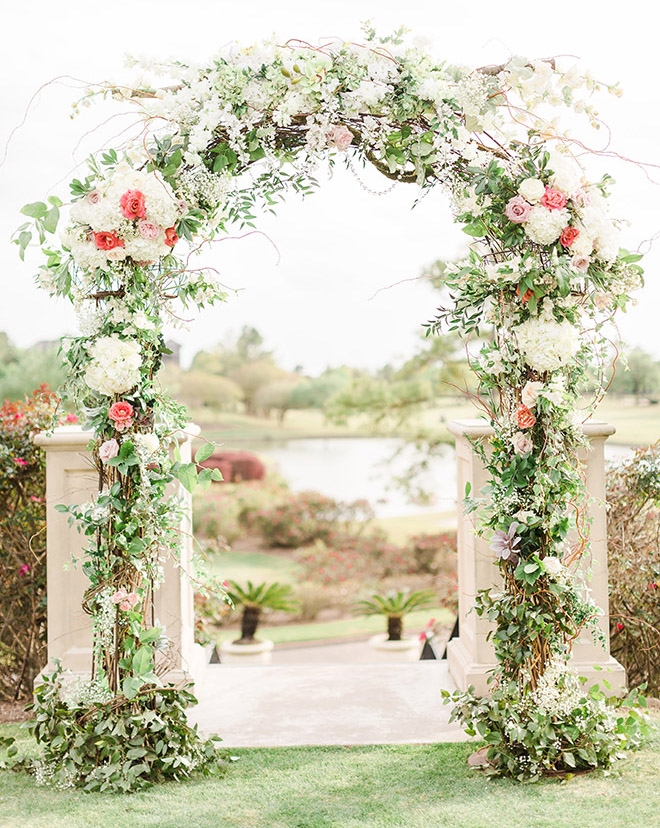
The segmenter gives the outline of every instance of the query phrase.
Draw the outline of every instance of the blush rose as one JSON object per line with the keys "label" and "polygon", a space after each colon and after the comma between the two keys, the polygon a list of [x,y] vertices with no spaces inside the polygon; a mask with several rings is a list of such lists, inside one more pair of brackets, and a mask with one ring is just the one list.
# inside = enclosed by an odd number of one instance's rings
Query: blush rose
{"label": "blush rose", "polygon": [[520,196],[513,196],[508,202],[505,208],[505,215],[511,222],[519,224],[525,222],[529,217],[532,207],[525,199]]}
{"label": "blush rose", "polygon": [[102,462],[105,463],[117,456],[119,449],[119,444],[114,438],[104,442],[99,449],[99,456]]}

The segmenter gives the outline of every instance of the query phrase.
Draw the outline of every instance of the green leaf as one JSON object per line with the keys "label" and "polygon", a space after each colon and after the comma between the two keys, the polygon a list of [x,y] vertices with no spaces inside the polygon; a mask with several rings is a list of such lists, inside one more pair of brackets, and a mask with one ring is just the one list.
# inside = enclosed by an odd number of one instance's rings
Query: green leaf
{"label": "green leaf", "polygon": [[216,468],[212,470],[211,476],[211,480],[218,482],[220,482],[224,480],[223,476],[220,470]]}
{"label": "green leaf", "polygon": [[126,676],[122,683],[122,691],[125,697],[129,700],[135,698],[143,683],[142,679],[138,677]]}
{"label": "green leaf", "polygon": [[33,202],[25,205],[20,211],[24,215],[37,219],[43,218],[48,213],[48,208],[46,204],[42,202]]}
{"label": "green leaf", "polygon": [[200,463],[204,461],[210,457],[213,453],[215,449],[215,445],[213,443],[207,442],[197,450],[194,457],[195,463]]}
{"label": "green leaf", "polygon": [[163,630],[159,627],[153,627],[141,631],[139,635],[139,639],[141,643],[148,643],[156,641],[160,636]]}
{"label": "green leaf", "polygon": [[152,656],[153,652],[151,648],[147,646],[140,646],[134,655],[132,661],[132,670],[138,677],[150,671],[152,666]]}
{"label": "green leaf", "polygon": [[465,233],[474,237],[480,238],[487,234],[487,230],[485,225],[480,219],[476,219],[476,220],[462,228]]}
{"label": "green leaf", "polygon": [[46,214],[43,221],[43,226],[46,231],[50,233],[55,233],[59,219],[60,213],[57,206],[53,206]]}

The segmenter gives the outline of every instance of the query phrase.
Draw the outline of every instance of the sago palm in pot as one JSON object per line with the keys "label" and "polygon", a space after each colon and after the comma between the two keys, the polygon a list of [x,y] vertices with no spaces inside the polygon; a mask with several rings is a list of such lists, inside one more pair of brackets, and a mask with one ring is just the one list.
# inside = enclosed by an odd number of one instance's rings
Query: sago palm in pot
{"label": "sago palm in pot", "polygon": [[403,632],[403,620],[404,616],[416,609],[428,608],[437,602],[437,596],[433,590],[421,590],[411,593],[404,590],[400,590],[382,595],[374,594],[369,598],[357,603],[355,613],[363,615],[384,615],[387,619],[388,641],[401,641]]}
{"label": "sago palm in pot", "polygon": [[264,583],[256,585],[249,580],[245,587],[231,580],[227,592],[228,596],[235,607],[242,607],[241,626],[241,636],[234,644],[254,644],[257,640],[255,635],[264,610],[269,610],[285,612],[295,612],[298,608],[297,602],[292,599],[292,589],[290,585],[275,583],[270,584]]}

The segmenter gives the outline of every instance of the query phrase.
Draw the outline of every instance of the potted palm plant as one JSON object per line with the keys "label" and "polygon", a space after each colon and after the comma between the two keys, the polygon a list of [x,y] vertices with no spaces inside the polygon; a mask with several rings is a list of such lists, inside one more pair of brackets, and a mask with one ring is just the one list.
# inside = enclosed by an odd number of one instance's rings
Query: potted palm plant
{"label": "potted palm plant", "polygon": [[266,639],[261,640],[256,638],[256,632],[264,611],[269,610],[287,612],[295,612],[299,605],[291,598],[292,590],[291,586],[275,582],[271,584],[263,583],[256,585],[249,581],[245,587],[234,581],[229,581],[228,596],[235,607],[241,607],[241,636],[233,642],[227,641],[222,644],[220,650],[221,663],[262,664],[270,664],[272,657],[273,641]]}
{"label": "potted palm plant", "polygon": [[419,658],[420,643],[418,639],[403,636],[403,617],[415,609],[427,608],[437,603],[437,596],[433,590],[420,590],[411,593],[407,590],[399,590],[382,595],[376,594],[358,603],[355,610],[357,614],[368,615],[381,615],[387,617],[387,633],[373,636],[369,642],[378,655],[379,660],[388,661],[413,661]]}

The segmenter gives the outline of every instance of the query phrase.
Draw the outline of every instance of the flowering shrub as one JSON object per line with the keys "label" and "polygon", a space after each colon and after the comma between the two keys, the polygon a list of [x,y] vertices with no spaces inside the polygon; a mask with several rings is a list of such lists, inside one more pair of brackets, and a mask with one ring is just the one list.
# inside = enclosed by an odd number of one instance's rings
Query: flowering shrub
{"label": "flowering shrub", "polygon": [[632,458],[609,468],[607,474],[608,534],[611,653],[625,666],[630,686],[646,683],[649,694],[660,696],[660,448],[657,444],[648,448],[639,449]]}
{"label": "flowering shrub", "polygon": [[21,698],[30,696],[34,679],[46,661],[46,564],[45,510],[45,458],[42,450],[35,446],[33,439],[35,433],[53,426],[58,398],[43,385],[31,397],[19,402],[5,402],[0,409],[0,620],[0,698]]}
{"label": "flowering shrub", "polygon": [[257,511],[245,519],[248,524],[259,532],[269,545],[296,548],[317,540],[329,540],[334,533],[347,528],[351,523],[370,519],[373,515],[368,503],[360,500],[349,503],[342,503],[313,491],[306,491],[289,497],[270,508]]}
{"label": "flowering shrub", "polygon": [[[306,194],[316,185],[320,161],[369,163],[392,181],[450,190],[455,218],[473,240],[468,257],[446,272],[445,283],[452,301],[427,328],[430,334],[447,327],[470,337],[492,323],[495,336],[483,345],[476,371],[481,404],[495,431],[490,453],[479,446],[490,477],[490,501],[468,500],[467,507],[480,509],[480,533],[509,538],[494,561],[502,573],[504,590],[479,594],[476,610],[494,620],[499,684],[509,694],[503,704],[535,728],[539,721],[526,702],[551,664],[567,658],[571,642],[598,611],[586,603],[572,569],[555,576],[545,568],[545,558],[564,558],[571,522],[582,528],[585,498],[576,456],[584,441],[576,421],[578,394],[591,362],[601,366],[605,324],[642,283],[639,256],[620,249],[618,226],[607,210],[608,177],[590,183],[573,154],[574,143],[533,111],[545,103],[587,114],[592,124],[599,123],[590,95],[605,86],[560,61],[513,58],[503,65],[476,70],[437,62],[397,34],[381,39],[369,28],[365,45],[330,41],[317,48],[295,41],[224,50],[208,66],[158,65],[174,82],[160,90],[148,78],[135,88],[99,84],[91,95],[112,96],[137,108],[142,125],[137,138],[91,158],[86,178],[71,182],[72,205],[59,244],[55,237],[64,201],[54,195],[21,210],[32,220],[19,228],[14,239],[22,257],[34,237],[45,255],[37,279],[50,294],[66,296],[75,306],[82,330],[68,344],[69,392],[84,409],[86,422],[93,431],[100,491],[92,502],[68,510],[89,541],[84,564],[90,583],[84,604],[95,625],[95,673],[129,715],[131,702],[152,677],[154,642],[133,650],[148,619],[163,556],[178,550],[177,508],[163,496],[173,477],[191,491],[198,480],[198,466],[168,458],[172,435],[186,424],[185,413],[160,390],[156,376],[164,354],[163,323],[179,324],[187,306],[201,307],[226,297],[211,269],[189,270],[185,240],[199,246],[255,220],[256,207],[275,205],[287,189]],[[586,717],[599,749],[583,761],[606,766],[617,752],[608,710],[596,707]],[[271,515],[267,530],[284,545],[320,535],[302,529],[308,510],[293,508],[289,517]],[[548,761],[538,762],[523,738],[531,776],[537,767],[572,767],[568,753],[546,745]],[[110,599],[121,588],[140,597],[138,605],[126,611]],[[533,407],[521,399],[528,382],[541,384]],[[572,739],[572,723],[557,719],[561,739]],[[131,415],[118,419],[109,415],[117,402]],[[211,469],[202,469],[199,480],[210,486]],[[212,446],[196,453],[200,463],[213,453]],[[496,725],[501,712],[485,705]],[[606,389],[598,376],[597,400]],[[569,553],[575,560],[585,546]]]}
{"label": "flowering shrub", "polygon": [[420,534],[411,538],[410,542],[417,572],[434,574],[438,572],[442,564],[439,558],[444,562],[456,553],[456,534],[443,533],[441,534]]}

